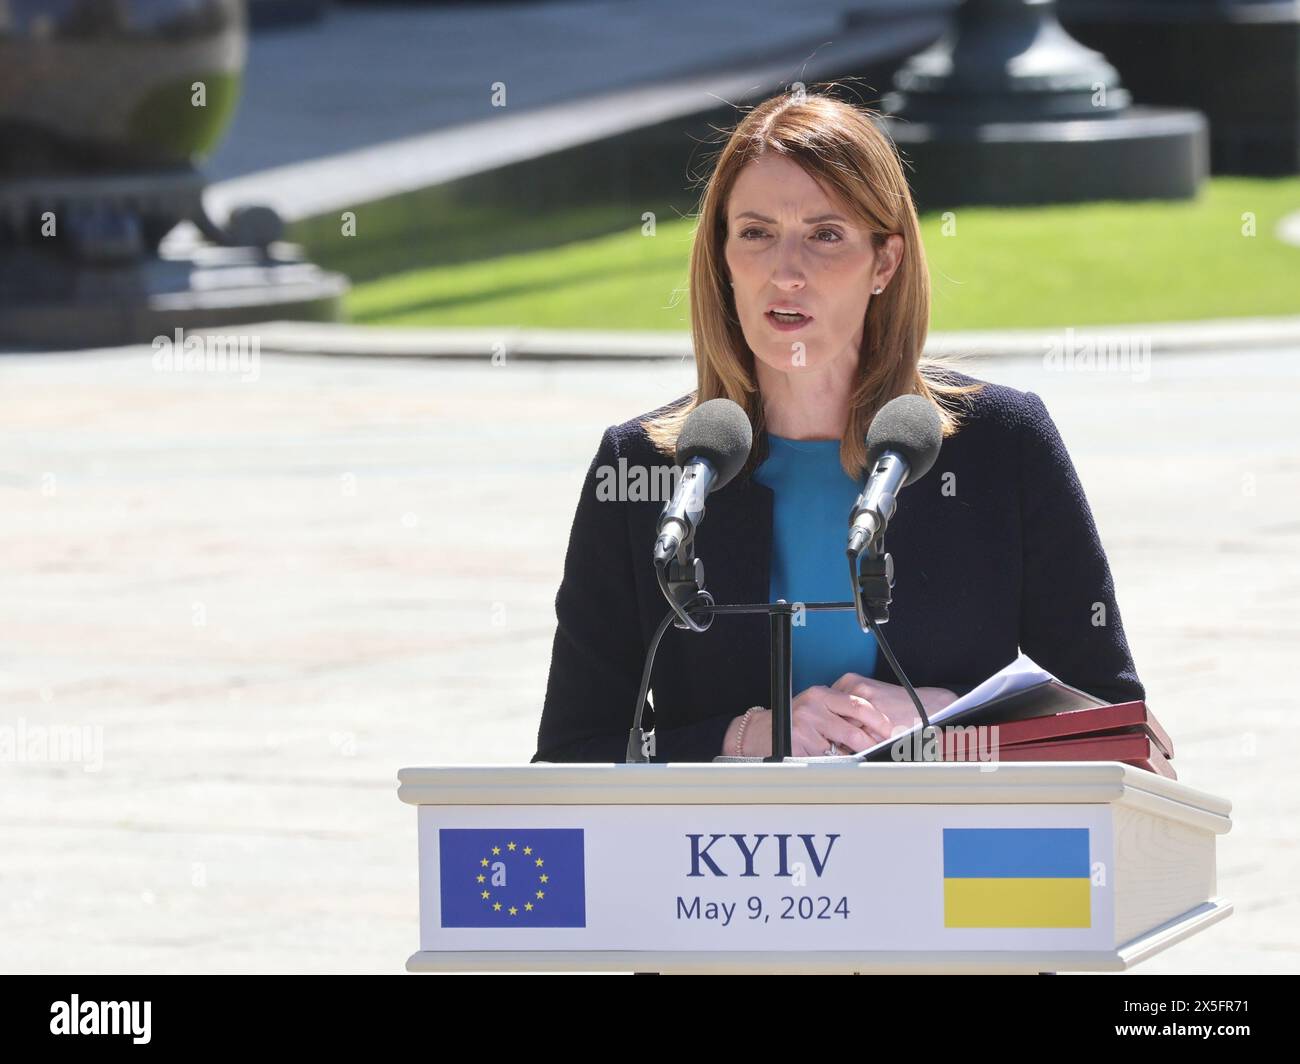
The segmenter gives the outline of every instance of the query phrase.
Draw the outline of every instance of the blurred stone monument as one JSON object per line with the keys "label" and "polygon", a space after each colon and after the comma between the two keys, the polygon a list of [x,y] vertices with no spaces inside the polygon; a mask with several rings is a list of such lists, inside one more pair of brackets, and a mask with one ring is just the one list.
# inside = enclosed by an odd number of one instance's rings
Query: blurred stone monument
{"label": "blurred stone monument", "polygon": [[[281,240],[283,227],[274,211],[251,204],[238,209],[219,227],[204,212],[201,196],[205,180],[195,164],[216,146],[237,104],[247,47],[247,16],[244,0],[0,0],[0,343],[24,346],[97,346],[147,341],[175,330],[276,319],[333,320],[347,280],[304,261],[301,250]],[[178,250],[160,251],[160,243],[180,222],[191,222],[203,237]]]}
{"label": "blurred stone monument", "polygon": [[1205,113],[1210,123],[1212,169],[1218,174],[1281,175],[1300,173],[1300,3],[1283,0],[1062,0],[1060,17],[1071,33],[1088,46],[1104,50],[1135,94],[1149,103],[1193,107]]}
{"label": "blurred stone monument", "polygon": [[1108,199],[1187,198],[1194,196],[1208,169],[1207,123],[1202,115],[1189,109],[1134,106],[1113,65],[1069,36],[1057,20],[1055,0],[966,0],[957,11],[951,28],[934,46],[909,60],[895,76],[895,91],[883,100],[888,131],[911,164],[909,179],[921,210],[934,210],[962,204],[1040,204]]}

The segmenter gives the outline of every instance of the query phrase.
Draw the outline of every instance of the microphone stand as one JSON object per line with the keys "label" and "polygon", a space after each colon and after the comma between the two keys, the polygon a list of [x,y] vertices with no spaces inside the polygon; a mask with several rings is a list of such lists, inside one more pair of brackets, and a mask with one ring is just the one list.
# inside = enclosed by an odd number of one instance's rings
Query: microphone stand
{"label": "microphone stand", "polygon": [[[783,600],[771,603],[743,604],[718,604],[708,601],[687,601],[668,611],[651,639],[644,665],[634,720],[629,737],[626,763],[648,763],[654,755],[653,734],[647,736],[641,727],[656,653],[661,640],[680,609],[687,614],[700,613],[708,615],[704,628],[711,624],[713,614],[767,614],[770,619],[770,696],[772,716],[772,754],[762,759],[766,762],[780,762],[792,757],[791,711],[792,695],[792,618],[797,608],[807,611],[843,611],[860,609],[859,595],[850,601],[793,604]],[[876,623],[874,615],[869,612],[874,634],[896,677],[909,693],[927,730],[930,726],[923,706]],[[708,596],[709,592],[701,591],[697,595]],[[681,628],[686,627],[679,622],[674,626]]]}
{"label": "microphone stand", "polygon": [[702,560],[694,556],[693,546],[689,541],[679,546],[675,554],[665,562],[656,562],[655,567],[660,588],[671,608],[659,625],[653,637],[645,659],[633,722],[629,735],[625,763],[648,763],[655,755],[654,735],[646,735],[641,725],[649,689],[654,658],[659,644],[671,620],[676,627],[702,633],[712,625],[712,614],[701,623],[690,615],[695,610],[711,610],[714,604],[713,595],[703,588],[704,572]]}
{"label": "microphone stand", "polygon": [[[893,556],[883,551],[884,534],[882,529],[860,553],[850,548],[847,553],[854,598],[851,602],[790,603],[783,599],[773,603],[749,604],[717,604],[704,587],[703,564],[687,543],[665,565],[656,565],[660,587],[671,607],[658,627],[648,648],[627,748],[626,763],[647,763],[655,756],[654,735],[645,735],[642,725],[656,651],[671,621],[676,628],[702,633],[710,627],[715,614],[768,614],[769,620],[770,694],[772,753],[761,760],[778,763],[792,757],[792,621],[795,611],[855,611],[862,632],[872,634],[901,686],[906,689],[922,723],[923,760],[936,734],[922,703],[890,647],[880,626],[887,622],[894,583]],[[695,612],[704,614],[703,624],[694,618]]]}
{"label": "microphone stand", "polygon": [[850,573],[850,583],[854,591],[854,606],[860,628],[874,635],[892,670],[908,693],[922,723],[922,759],[942,760],[942,750],[938,750],[933,758],[927,758],[926,752],[935,748],[930,743],[937,741],[937,734],[914,687],[906,677],[880,627],[887,622],[895,579],[892,555],[884,551],[884,531],[883,527],[860,552],[850,547],[846,552]]}

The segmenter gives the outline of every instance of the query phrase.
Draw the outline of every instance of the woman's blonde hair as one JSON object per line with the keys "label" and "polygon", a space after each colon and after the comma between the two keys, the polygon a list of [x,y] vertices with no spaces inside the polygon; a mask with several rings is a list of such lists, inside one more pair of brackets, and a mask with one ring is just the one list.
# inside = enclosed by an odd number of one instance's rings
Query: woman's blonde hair
{"label": "woman's blonde hair", "polygon": [[960,398],[981,389],[983,383],[961,384],[943,377],[957,362],[923,355],[930,312],[930,285],[915,206],[896,150],[868,108],[821,93],[802,91],[774,97],[752,108],[728,136],[702,191],[690,263],[691,326],[697,373],[697,388],[685,401],[645,420],[643,426],[657,449],[672,456],[683,421],[696,405],[723,396],[744,407],[754,428],[754,446],[742,476],[748,475],[767,453],[762,445],[765,420],[753,359],[739,323],[725,261],[728,198],[743,167],[769,150],[793,160],[843,202],[870,232],[874,248],[883,249],[888,234],[901,234],[905,245],[901,263],[884,293],[871,299],[865,318],[859,361],[859,374],[840,451],[842,468],[856,480],[866,475],[866,432],[878,409],[901,394],[921,394],[936,404],[946,438],[960,429]]}

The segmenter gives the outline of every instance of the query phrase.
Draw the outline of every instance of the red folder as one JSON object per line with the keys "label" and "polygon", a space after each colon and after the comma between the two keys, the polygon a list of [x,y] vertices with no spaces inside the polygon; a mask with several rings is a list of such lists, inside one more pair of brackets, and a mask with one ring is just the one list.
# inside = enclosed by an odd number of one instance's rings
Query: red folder
{"label": "red folder", "polygon": [[[944,737],[944,759],[958,761],[995,760],[1016,761],[1113,760],[1129,763],[1176,780],[1177,776],[1168,760],[1173,756],[1173,742],[1142,700],[1112,704],[1051,677],[1031,686],[960,711],[937,725]],[[853,756],[860,760],[874,762],[906,758],[919,745],[920,722],[907,736],[891,738]],[[992,750],[994,724],[998,727],[997,752]],[[961,731],[973,727],[979,729],[974,733]]]}
{"label": "red folder", "polygon": [[[1175,756],[1171,739],[1142,700],[1101,707],[1074,710],[998,724],[998,744],[1003,747],[1051,740],[1122,733],[1146,734],[1166,759]],[[959,745],[964,736],[956,730],[941,726],[947,751],[949,740],[955,740]],[[974,736],[966,735],[967,741],[991,742],[991,738],[976,740]]]}
{"label": "red folder", "polygon": [[[1052,741],[1027,742],[1008,745],[999,744],[997,751],[988,750],[994,761],[1020,762],[1027,761],[1119,761],[1157,773],[1172,779],[1178,779],[1174,769],[1152,738],[1143,731]],[[964,761],[977,759],[977,749],[964,750],[945,741],[945,760]]]}

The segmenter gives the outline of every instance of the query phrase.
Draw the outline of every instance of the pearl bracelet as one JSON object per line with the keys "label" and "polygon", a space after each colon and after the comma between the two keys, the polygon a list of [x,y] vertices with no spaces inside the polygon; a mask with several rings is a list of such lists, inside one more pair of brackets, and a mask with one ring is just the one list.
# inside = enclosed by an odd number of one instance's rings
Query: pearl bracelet
{"label": "pearl bracelet", "polygon": [[759,706],[754,706],[747,709],[741,720],[737,733],[736,746],[736,756],[743,756],[743,739],[746,728],[754,712],[766,708]]}

